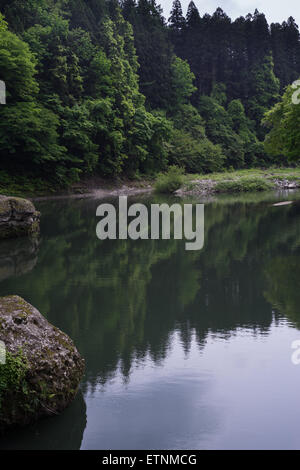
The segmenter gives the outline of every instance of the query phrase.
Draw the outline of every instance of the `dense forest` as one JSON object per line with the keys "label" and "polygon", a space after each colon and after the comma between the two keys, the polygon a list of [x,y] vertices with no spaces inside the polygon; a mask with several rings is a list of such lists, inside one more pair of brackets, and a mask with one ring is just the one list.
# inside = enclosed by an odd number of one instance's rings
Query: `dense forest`
{"label": "dense forest", "polygon": [[300,76],[300,32],[293,18],[269,26],[264,14],[257,11],[232,21],[220,7],[213,15],[201,14],[191,1],[185,18],[179,0],[175,0],[168,22],[163,16],[161,7],[153,0],[45,0],[0,0],[0,79],[6,83],[7,104],[0,107],[0,184],[16,176],[66,185],[85,175],[97,174],[109,178],[122,175],[134,178],[164,170],[169,165],[179,165],[189,172],[207,173],[225,168],[240,168],[297,162],[300,156],[300,108],[292,100],[293,84]]}

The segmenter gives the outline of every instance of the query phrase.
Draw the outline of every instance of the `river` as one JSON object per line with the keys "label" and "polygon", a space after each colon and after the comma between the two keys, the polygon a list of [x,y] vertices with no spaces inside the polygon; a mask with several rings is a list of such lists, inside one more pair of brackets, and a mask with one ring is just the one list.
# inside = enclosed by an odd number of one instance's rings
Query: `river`
{"label": "river", "polygon": [[[4,254],[0,244],[0,295],[18,294],[34,305],[52,323],[71,336],[86,361],[86,371],[77,399],[62,415],[43,420],[25,429],[11,432],[0,440],[0,449],[300,449],[300,366],[292,362],[292,343],[300,338],[300,192],[279,195],[269,194],[219,197],[205,203],[205,242],[202,251],[185,251],[185,240],[123,240],[101,241],[96,238],[96,209],[101,201],[96,199],[39,201],[35,204],[42,213],[41,238],[38,246],[16,241],[6,242]],[[154,196],[132,197],[132,201],[151,204]],[[288,199],[295,201],[292,205],[274,207],[273,203]]]}

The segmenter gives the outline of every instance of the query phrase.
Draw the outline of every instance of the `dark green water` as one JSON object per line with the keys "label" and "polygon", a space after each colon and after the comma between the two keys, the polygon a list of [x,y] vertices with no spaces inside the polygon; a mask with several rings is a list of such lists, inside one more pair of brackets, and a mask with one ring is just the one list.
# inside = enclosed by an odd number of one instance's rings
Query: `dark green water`
{"label": "dark green water", "polygon": [[[99,241],[96,237],[96,208],[101,200],[72,200],[36,202],[43,215],[41,240],[38,248],[23,240],[0,244],[0,295],[18,294],[34,305],[54,324],[70,335],[86,360],[86,373],[77,400],[61,416],[44,420],[29,428],[11,433],[1,439],[0,449],[181,449],[300,448],[300,366],[293,365],[291,343],[300,337],[300,194],[249,196],[240,199],[228,198],[205,204],[205,245],[203,251],[185,252],[185,241]],[[272,202],[288,198],[295,200],[291,206],[273,207]]]}

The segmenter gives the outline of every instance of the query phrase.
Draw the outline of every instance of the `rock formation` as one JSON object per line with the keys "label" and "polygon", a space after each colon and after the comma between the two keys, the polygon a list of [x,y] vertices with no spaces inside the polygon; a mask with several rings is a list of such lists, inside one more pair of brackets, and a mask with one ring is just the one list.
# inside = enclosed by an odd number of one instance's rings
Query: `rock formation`
{"label": "rock formation", "polygon": [[22,236],[39,234],[39,224],[40,214],[36,210],[32,202],[25,199],[13,197],[0,196],[0,239],[14,238]]}
{"label": "rock formation", "polygon": [[84,371],[84,362],[70,338],[48,322],[35,308],[18,296],[0,297],[0,341],[5,344],[6,354],[6,360],[4,364],[0,364],[0,427],[1,431],[16,425],[25,425],[43,416],[58,414],[68,406],[75,396]]}

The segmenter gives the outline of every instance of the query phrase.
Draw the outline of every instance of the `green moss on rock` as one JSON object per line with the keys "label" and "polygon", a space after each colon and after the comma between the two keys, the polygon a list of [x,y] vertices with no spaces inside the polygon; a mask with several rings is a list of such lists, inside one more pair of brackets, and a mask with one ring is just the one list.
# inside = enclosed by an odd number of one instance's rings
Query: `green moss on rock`
{"label": "green moss on rock", "polygon": [[35,235],[39,233],[39,226],[40,214],[36,210],[32,202],[21,198],[0,196],[0,239],[3,239],[21,237],[31,235]]}
{"label": "green moss on rock", "polygon": [[17,296],[0,298],[0,340],[4,342],[7,351],[6,358],[6,364],[0,366],[0,430],[2,431],[13,426],[26,424],[37,419],[42,416],[58,414],[75,398],[84,370],[84,362],[70,338],[52,325],[33,307],[23,299]]}

